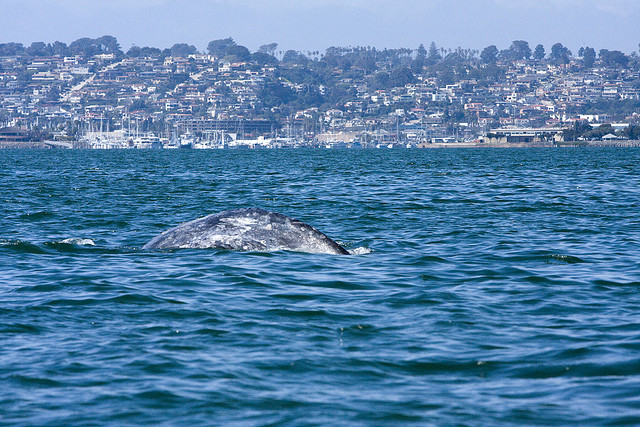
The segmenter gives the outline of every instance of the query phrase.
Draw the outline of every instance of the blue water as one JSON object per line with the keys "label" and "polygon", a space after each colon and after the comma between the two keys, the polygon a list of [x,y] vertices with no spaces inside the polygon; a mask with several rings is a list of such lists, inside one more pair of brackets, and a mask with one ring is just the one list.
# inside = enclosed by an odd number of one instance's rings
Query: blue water
{"label": "blue water", "polygon": [[[431,424],[495,425],[550,424],[640,424],[640,149],[534,149],[186,151],[0,151],[0,423],[29,425],[224,424],[344,425]],[[247,253],[213,250],[145,251],[140,247],[159,232],[185,221],[227,209],[259,206],[306,221],[354,252],[352,257],[295,253]]]}

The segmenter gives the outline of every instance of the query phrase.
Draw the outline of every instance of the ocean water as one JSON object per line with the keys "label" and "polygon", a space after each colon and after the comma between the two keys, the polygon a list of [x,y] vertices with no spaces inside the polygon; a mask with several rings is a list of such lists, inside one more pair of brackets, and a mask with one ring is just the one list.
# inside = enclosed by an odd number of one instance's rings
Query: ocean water
{"label": "ocean water", "polygon": [[[123,151],[0,150],[0,423],[10,425],[389,425],[640,424],[640,149],[548,149]],[[249,253],[215,250],[146,251],[140,248],[163,229],[227,208],[261,207],[304,220],[347,247],[352,256],[317,255],[291,252]]]}

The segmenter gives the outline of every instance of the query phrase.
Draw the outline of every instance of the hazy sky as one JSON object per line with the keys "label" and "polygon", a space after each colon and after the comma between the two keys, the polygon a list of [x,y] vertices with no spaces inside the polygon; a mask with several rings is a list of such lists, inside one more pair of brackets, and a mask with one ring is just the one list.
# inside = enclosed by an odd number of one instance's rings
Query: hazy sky
{"label": "hazy sky", "polygon": [[186,42],[204,51],[209,40],[230,37],[254,51],[263,43],[279,42],[279,49],[323,50],[330,46],[417,47],[421,42],[428,46],[432,40],[440,47],[481,49],[491,44],[506,49],[514,39],[528,40],[532,48],[541,42],[549,52],[552,43],[561,42],[575,52],[581,46],[622,50],[627,53],[638,50],[640,39],[640,0],[0,0],[0,42],[16,41],[27,45],[34,41],[52,42],[58,40],[68,43],[81,37],[115,36],[125,52],[134,44],[140,46],[169,47],[175,43]]}

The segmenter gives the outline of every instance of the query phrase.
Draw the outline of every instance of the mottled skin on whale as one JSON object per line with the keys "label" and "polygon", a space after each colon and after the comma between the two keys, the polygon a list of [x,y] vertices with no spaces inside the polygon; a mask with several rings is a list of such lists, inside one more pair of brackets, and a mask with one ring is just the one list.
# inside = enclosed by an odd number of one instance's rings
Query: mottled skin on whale
{"label": "mottled skin on whale", "polygon": [[301,221],[280,214],[257,208],[244,208],[225,211],[188,222],[165,231],[144,245],[143,249],[213,248],[229,250],[263,252],[282,251],[280,250],[299,252],[323,254],[349,254],[346,250],[334,241],[313,227]]}

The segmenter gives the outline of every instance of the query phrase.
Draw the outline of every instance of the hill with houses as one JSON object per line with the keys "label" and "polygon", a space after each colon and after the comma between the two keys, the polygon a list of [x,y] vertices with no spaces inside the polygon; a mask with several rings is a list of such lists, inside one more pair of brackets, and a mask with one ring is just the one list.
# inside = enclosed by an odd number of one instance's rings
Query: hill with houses
{"label": "hill with houses", "polygon": [[517,40],[502,51],[494,45],[481,50],[438,48],[435,43],[415,49],[379,49],[372,47],[331,47],[324,51],[279,51],[277,43],[265,44],[253,53],[230,38],[211,41],[203,52],[183,42],[166,49],[134,46],[124,52],[114,37],[104,36],[96,39],[82,38],[70,44],[37,42],[25,47],[19,43],[0,43],[0,146],[12,146],[19,143],[45,141],[51,146],[102,148],[194,147],[215,148],[239,146],[268,147],[309,146],[424,146],[454,144],[557,144],[569,141],[630,141],[640,139],[640,59],[637,54],[583,46],[575,55],[559,42],[550,47],[548,53],[542,44],[531,48],[527,41]]}

